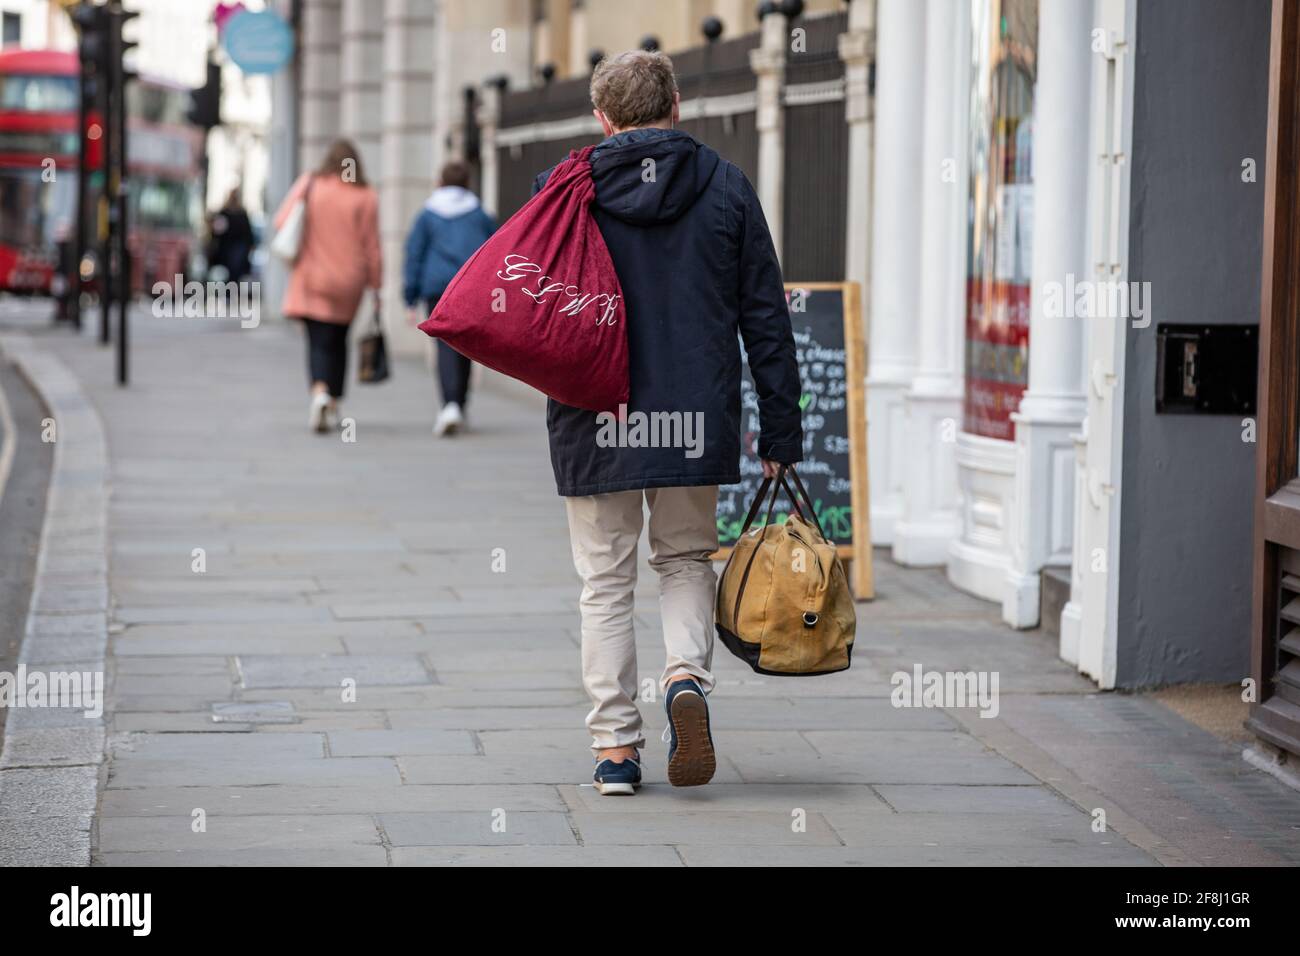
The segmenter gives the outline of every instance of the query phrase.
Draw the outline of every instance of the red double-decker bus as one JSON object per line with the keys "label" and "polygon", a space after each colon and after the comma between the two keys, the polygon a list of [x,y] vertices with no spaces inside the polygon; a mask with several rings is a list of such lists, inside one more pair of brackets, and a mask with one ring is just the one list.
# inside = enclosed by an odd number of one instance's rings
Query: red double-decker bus
{"label": "red double-decker bus", "polygon": [[75,219],[78,152],[78,60],[73,54],[42,51],[0,50],[0,291],[49,293],[58,262],[57,244],[68,237]]}
{"label": "red double-decker bus", "polygon": [[[79,59],[73,52],[0,49],[0,291],[48,295],[58,287],[59,244],[70,240],[76,215],[78,169]],[[129,204],[128,246],[132,261],[132,288],[138,291],[187,273],[197,244],[202,215],[201,174],[203,134],[185,120],[190,91],[178,86],[143,78],[127,87],[128,142],[127,173]],[[103,187],[102,132],[99,116],[88,117],[88,198],[87,249],[96,253],[95,208]]]}

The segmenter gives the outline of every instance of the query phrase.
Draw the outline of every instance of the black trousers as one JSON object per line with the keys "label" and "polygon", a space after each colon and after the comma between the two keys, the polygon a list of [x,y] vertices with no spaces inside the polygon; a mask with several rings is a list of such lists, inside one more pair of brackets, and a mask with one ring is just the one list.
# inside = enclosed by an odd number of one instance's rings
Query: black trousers
{"label": "black trousers", "polygon": [[[439,339],[437,345],[437,369],[444,405],[454,402],[463,408],[466,407],[471,369],[471,360],[462,355]],[[435,301],[425,303],[425,314],[432,312]]]}
{"label": "black trousers", "polygon": [[347,362],[348,324],[332,323],[303,317],[308,346],[308,360],[309,382],[325,382],[329,393],[335,399],[343,397]]}

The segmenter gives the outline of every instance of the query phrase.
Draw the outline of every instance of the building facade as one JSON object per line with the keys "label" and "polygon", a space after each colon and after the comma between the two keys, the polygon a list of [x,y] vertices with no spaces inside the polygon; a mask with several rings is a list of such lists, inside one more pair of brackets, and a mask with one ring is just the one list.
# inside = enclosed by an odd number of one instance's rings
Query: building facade
{"label": "building facade", "polygon": [[50,0],[0,0],[0,46],[68,51],[76,49],[76,34],[71,22],[59,4]]}

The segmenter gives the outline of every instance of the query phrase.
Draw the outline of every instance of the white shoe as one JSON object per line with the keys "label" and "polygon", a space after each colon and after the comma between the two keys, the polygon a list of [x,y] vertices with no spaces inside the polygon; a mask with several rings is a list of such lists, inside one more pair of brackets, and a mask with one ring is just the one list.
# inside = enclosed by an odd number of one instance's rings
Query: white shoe
{"label": "white shoe", "polygon": [[328,429],[327,416],[330,400],[329,395],[321,391],[313,394],[309,410],[309,428],[317,432],[324,432]]}
{"label": "white shoe", "polygon": [[464,415],[458,403],[452,402],[444,406],[438,416],[433,429],[435,435],[441,437],[455,434],[465,423]]}

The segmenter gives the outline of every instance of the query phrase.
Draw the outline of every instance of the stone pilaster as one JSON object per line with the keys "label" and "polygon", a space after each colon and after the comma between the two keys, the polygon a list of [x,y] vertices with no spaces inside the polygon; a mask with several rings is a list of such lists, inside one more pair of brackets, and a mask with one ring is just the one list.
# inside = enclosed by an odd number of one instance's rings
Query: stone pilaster
{"label": "stone pilaster", "polygon": [[875,52],[875,0],[854,0],[850,3],[848,29],[838,40],[839,55],[845,66],[845,117],[848,128],[848,175],[845,279],[859,283],[864,339],[871,284],[870,261],[871,249],[872,177],[872,146],[874,107],[870,87],[870,71]]}
{"label": "stone pilaster", "polygon": [[340,131],[357,145],[364,168],[371,177],[378,176],[381,167],[383,43],[383,21],[378,15],[380,8],[371,0],[342,0],[339,113]]}
{"label": "stone pilaster", "polygon": [[751,67],[756,76],[756,124],[758,136],[758,182],[755,186],[769,227],[777,255],[781,258],[783,246],[784,164],[784,130],[782,96],[784,78],[786,45],[788,41],[787,18],[777,10],[762,17],[760,46],[750,52]]}
{"label": "stone pilaster", "polygon": [[383,18],[381,226],[385,264],[384,315],[392,347],[401,352],[422,354],[427,347],[427,336],[406,324],[401,293],[401,274],[405,238],[412,219],[433,188],[435,177],[433,155],[434,104],[435,0],[383,0]]}
{"label": "stone pilaster", "polygon": [[921,284],[921,182],[922,126],[925,61],[925,4],[910,0],[879,0],[877,23],[877,81],[872,228],[871,269],[872,277],[869,319],[867,395],[868,445],[872,537],[875,544],[893,544],[895,525],[901,515],[908,453],[904,401],[916,372],[919,295]]}
{"label": "stone pilaster", "polygon": [[340,0],[305,0],[302,12],[301,41],[301,78],[299,140],[300,169],[311,169],[320,164],[330,144],[339,134],[341,6]]}
{"label": "stone pilaster", "polygon": [[1046,289],[1071,285],[1071,277],[1088,276],[1087,220],[1080,212],[1088,208],[1088,147],[1076,124],[1062,122],[1060,118],[1090,116],[1092,4],[1046,3],[1040,10],[1035,116],[1044,117],[1034,130],[1034,239],[1030,322],[1028,387],[1013,418],[1016,424],[1016,493],[1009,524],[1010,558],[1003,595],[1003,620],[1014,627],[1033,627],[1039,623],[1041,570],[1046,565],[1069,566],[1071,560],[1076,451],[1073,443],[1087,409],[1084,393],[1084,319],[1048,314]]}
{"label": "stone pilaster", "polygon": [[956,440],[961,418],[967,226],[967,162],[970,30],[968,5],[941,0],[927,0],[922,162],[921,256],[916,375],[903,401],[903,417],[908,438],[901,509],[893,540],[894,560],[907,565],[933,566],[946,564],[949,545],[959,531]]}

